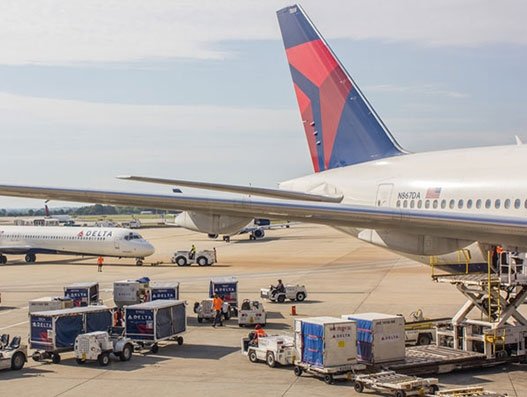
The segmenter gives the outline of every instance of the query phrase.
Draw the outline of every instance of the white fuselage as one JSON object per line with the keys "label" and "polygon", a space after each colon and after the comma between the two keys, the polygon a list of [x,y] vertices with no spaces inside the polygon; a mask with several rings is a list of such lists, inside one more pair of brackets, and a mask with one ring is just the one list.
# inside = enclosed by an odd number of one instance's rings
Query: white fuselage
{"label": "white fuselage", "polygon": [[[402,155],[330,170],[280,183],[280,188],[299,191],[332,194],[343,194],[343,204],[384,206],[394,208],[406,208],[420,211],[474,214],[483,214],[491,216],[504,216],[527,217],[527,178],[524,173],[524,167],[527,161],[527,146],[523,145],[475,148]],[[407,248],[399,237],[382,242],[361,230],[349,228],[338,228],[366,241],[395,250],[424,262],[429,262],[429,255],[422,255],[421,250],[413,249],[413,244],[410,240]],[[461,235],[452,236],[459,239],[459,246],[449,251],[459,258],[458,250],[474,244],[499,244],[512,246],[523,252],[527,250],[527,237],[518,237],[505,242],[491,236],[484,241],[477,241],[470,235]],[[420,234],[420,229],[411,229],[400,233],[405,235]],[[480,258],[473,260],[486,262],[484,250],[480,250]],[[449,230],[443,230],[443,236],[449,236]],[[473,257],[477,250],[472,250]],[[391,240],[398,241],[392,245]]]}
{"label": "white fuselage", "polygon": [[118,257],[128,257],[141,258],[154,254],[154,247],[137,233],[129,229],[115,228],[71,227],[50,226],[46,227],[22,226],[0,226],[0,254],[16,254],[39,253],[96,255]]}

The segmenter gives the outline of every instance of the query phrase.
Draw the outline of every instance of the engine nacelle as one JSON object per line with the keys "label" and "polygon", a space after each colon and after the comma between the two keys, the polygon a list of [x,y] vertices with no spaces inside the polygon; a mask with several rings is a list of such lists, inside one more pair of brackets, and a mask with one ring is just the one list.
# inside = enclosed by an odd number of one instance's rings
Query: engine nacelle
{"label": "engine nacelle", "polygon": [[421,255],[430,256],[446,254],[454,252],[469,246],[473,241],[462,240],[453,238],[447,238],[424,235],[416,235],[395,231],[380,231],[369,229],[364,229],[358,235],[359,239],[381,247],[387,248],[404,253],[415,255]]}
{"label": "engine nacelle", "polygon": [[216,239],[218,238],[218,234],[213,234],[209,233],[208,236],[208,238],[212,239]]}
{"label": "engine nacelle", "polygon": [[265,231],[262,229],[259,228],[254,230],[253,229],[252,233],[251,233],[254,238],[255,239],[259,239],[264,238],[265,234]]}
{"label": "engine nacelle", "polygon": [[209,214],[191,211],[186,211],[177,215],[175,219],[176,225],[194,231],[205,233],[209,235],[217,235],[222,234],[227,235],[236,234],[251,221],[251,218],[240,217],[216,214]]}

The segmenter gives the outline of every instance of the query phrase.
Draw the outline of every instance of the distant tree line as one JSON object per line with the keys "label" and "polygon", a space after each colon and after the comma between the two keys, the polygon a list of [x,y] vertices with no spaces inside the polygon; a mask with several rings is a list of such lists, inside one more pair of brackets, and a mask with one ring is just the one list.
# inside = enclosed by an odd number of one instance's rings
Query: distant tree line
{"label": "distant tree line", "polygon": [[[50,215],[70,215],[75,216],[98,215],[127,215],[138,214],[144,211],[151,211],[152,214],[162,214],[167,212],[165,210],[149,209],[134,207],[125,207],[106,205],[96,204],[93,205],[75,208],[70,208],[50,209],[49,211]],[[0,209],[0,217],[11,216],[46,216],[45,209],[41,208],[42,209]]]}

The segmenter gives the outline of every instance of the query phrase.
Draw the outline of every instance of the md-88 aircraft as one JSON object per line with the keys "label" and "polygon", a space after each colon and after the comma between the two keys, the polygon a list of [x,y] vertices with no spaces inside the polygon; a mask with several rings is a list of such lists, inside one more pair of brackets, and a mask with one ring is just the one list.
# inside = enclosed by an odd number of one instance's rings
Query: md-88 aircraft
{"label": "md-88 aircraft", "polygon": [[519,252],[527,252],[527,178],[524,173],[527,146],[519,145],[463,149],[422,153],[410,153],[401,147],[300,6],[294,5],[277,12],[289,67],[314,170],[313,174],[280,183],[278,189],[264,188],[135,176],[125,177],[130,180],[231,192],[251,196],[236,198],[220,198],[147,194],[25,186],[0,185],[0,195],[69,201],[100,203],[186,211],[187,226],[209,234],[230,234],[247,225],[252,218],[284,219],[329,225],[364,241],[391,250],[418,261],[451,267],[470,263],[483,265],[487,263],[487,252],[497,245]]}
{"label": "md-88 aircraft", "polygon": [[8,263],[6,255],[25,255],[25,262],[30,263],[36,262],[37,254],[93,255],[97,256],[136,258],[136,264],[142,264],[145,257],[152,255],[154,251],[154,247],[140,235],[132,230],[120,228],[100,228],[48,226],[10,226],[0,225],[0,264]]}

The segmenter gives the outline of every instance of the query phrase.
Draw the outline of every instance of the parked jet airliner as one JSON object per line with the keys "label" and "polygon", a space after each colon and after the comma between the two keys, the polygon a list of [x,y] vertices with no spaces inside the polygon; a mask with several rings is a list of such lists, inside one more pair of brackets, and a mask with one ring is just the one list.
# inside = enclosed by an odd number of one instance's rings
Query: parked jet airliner
{"label": "parked jet airliner", "polygon": [[144,258],[154,253],[154,247],[137,233],[129,229],[117,228],[92,228],[58,227],[51,226],[47,227],[19,226],[0,226],[0,264],[8,263],[5,254],[18,255],[25,255],[25,261],[31,263],[36,261],[36,254],[57,254],[98,255],[110,257],[127,257],[136,258],[136,263],[141,265]]}
{"label": "parked jet airliner", "polygon": [[485,264],[488,251],[498,244],[519,252],[527,252],[527,178],[524,171],[527,146],[517,145],[454,150],[412,154],[402,149],[300,6],[294,5],[277,12],[289,66],[314,169],[313,174],[281,183],[278,189],[239,186],[179,180],[131,176],[130,180],[232,192],[251,196],[239,198],[219,198],[146,194],[24,186],[0,185],[0,195],[111,204],[187,211],[187,225],[209,234],[231,234],[247,225],[252,218],[258,217],[326,224],[358,238],[428,264],[455,266],[467,263]]}

